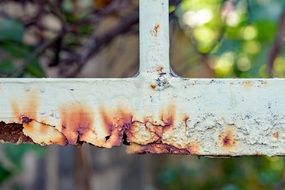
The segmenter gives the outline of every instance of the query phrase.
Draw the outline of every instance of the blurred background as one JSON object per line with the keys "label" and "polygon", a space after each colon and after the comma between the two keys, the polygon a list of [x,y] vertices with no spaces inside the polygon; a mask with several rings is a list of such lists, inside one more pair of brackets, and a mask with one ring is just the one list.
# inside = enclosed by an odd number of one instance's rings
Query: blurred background
{"label": "blurred background", "polygon": [[[100,149],[89,145],[60,147],[56,146],[42,147],[31,145],[13,145],[5,144],[0,146],[0,189],[31,190],[63,190],[68,189],[122,190],[132,189],[145,190],[182,190],[186,189],[249,190],[285,189],[285,159],[280,157],[246,157],[222,159],[173,155],[126,155],[124,147],[111,149]],[[139,66],[138,27],[138,0],[0,0],[0,77],[60,77],[64,78],[81,77],[131,77],[136,74]],[[170,0],[170,21],[171,63],[175,74],[185,77],[226,77],[237,78],[260,77],[285,77],[285,47],[283,50],[285,27],[285,0]]]}

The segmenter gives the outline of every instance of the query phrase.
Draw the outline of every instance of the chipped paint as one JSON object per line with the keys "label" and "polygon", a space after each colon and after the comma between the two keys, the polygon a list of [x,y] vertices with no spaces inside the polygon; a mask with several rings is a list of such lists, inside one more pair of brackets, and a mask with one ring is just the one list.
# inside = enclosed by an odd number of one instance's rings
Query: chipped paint
{"label": "chipped paint", "polygon": [[157,37],[160,30],[160,24],[158,23],[156,24],[155,24],[151,31],[150,31],[152,36]]}

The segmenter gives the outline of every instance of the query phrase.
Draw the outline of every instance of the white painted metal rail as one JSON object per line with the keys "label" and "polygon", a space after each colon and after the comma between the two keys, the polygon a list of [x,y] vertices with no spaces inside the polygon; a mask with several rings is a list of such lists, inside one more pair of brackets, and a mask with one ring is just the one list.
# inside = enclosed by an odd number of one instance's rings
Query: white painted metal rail
{"label": "white painted metal rail", "polygon": [[139,75],[135,78],[113,79],[0,79],[0,138],[4,142],[20,143],[31,142],[43,145],[56,144],[64,145],[85,142],[98,146],[108,148],[126,143],[128,152],[141,153],[174,153],[215,156],[232,155],[285,155],[285,102],[284,98],[285,86],[285,79],[189,79],[170,76],[169,52],[168,0],[140,0],[140,64]]}

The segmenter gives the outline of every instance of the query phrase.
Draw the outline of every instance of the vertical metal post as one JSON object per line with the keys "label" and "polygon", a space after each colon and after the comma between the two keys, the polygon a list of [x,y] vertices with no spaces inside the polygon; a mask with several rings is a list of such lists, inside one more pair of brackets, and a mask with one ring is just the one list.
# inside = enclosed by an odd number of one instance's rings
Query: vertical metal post
{"label": "vertical metal post", "polygon": [[139,69],[140,73],[153,73],[157,71],[168,73],[170,72],[169,57],[169,21],[168,0],[140,0],[140,61],[140,65]]}

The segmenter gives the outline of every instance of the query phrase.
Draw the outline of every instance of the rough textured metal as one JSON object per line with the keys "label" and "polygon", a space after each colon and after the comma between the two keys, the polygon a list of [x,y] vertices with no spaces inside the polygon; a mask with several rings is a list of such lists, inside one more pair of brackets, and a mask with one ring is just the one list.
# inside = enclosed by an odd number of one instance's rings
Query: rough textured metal
{"label": "rough textured metal", "polygon": [[0,138],[2,142],[21,143],[35,143],[43,145],[58,144],[62,145],[86,142],[97,146],[109,148],[123,144],[127,145],[128,152],[135,153],[171,153],[216,156],[231,155],[285,155],[285,104],[283,92],[285,92],[285,79],[189,79],[174,77],[170,75],[168,59],[168,44],[167,4],[165,0],[141,1],[141,45],[141,60],[140,73],[136,78],[114,79],[0,79]]}

